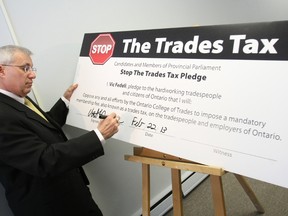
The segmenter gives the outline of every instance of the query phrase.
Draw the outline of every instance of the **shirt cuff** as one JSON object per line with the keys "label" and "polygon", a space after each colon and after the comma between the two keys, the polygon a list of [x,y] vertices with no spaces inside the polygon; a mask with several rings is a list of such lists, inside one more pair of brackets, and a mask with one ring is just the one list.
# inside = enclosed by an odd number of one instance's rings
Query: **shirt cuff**
{"label": "shirt cuff", "polygon": [[94,129],[95,132],[102,144],[103,145],[104,145],[106,141],[101,133],[98,129]]}
{"label": "shirt cuff", "polygon": [[64,103],[65,103],[67,108],[69,108],[70,101],[68,100],[63,96],[61,98]]}

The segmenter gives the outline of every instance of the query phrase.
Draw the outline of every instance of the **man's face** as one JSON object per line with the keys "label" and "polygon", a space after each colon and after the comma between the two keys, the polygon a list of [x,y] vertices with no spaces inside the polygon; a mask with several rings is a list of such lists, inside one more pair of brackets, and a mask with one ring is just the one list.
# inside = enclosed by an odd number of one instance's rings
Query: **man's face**
{"label": "man's face", "polygon": [[[19,52],[17,52],[14,56],[14,61],[8,65],[14,65],[12,66],[6,66],[0,65],[0,88],[13,93],[21,97],[24,97],[31,91],[32,87],[33,81],[36,77],[36,76],[35,72],[30,70],[26,72],[24,71],[23,67],[27,65],[32,67],[33,65],[31,57],[23,53]],[[22,67],[14,67],[16,66],[24,66]]]}

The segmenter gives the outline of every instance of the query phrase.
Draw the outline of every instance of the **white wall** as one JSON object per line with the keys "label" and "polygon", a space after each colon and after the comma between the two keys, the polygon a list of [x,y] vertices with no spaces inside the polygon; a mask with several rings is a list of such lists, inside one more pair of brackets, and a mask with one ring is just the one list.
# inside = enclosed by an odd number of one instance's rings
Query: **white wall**
{"label": "white wall", "polygon": [[[195,25],[209,25],[284,20],[288,20],[288,0],[178,0],[147,0],[143,1],[129,0],[107,0],[103,1],[95,0],[24,0],[3,0],[20,45],[30,48],[34,53],[34,64],[38,71],[35,88],[40,104],[45,110],[50,107],[73,81],[75,71],[84,33],[97,32],[105,32],[178,27],[183,27]],[[141,165],[124,161],[124,154],[131,154],[133,146],[111,139],[105,147],[106,155],[86,165],[85,168],[91,180],[91,188],[94,198],[101,208],[105,216],[131,216],[141,208]],[[155,201],[170,184],[170,173],[168,169],[158,168],[152,168],[152,185],[151,198]],[[6,205],[2,189],[0,197],[0,215],[7,216],[12,215]],[[81,134],[85,131],[66,126],[65,130],[70,137]]]}

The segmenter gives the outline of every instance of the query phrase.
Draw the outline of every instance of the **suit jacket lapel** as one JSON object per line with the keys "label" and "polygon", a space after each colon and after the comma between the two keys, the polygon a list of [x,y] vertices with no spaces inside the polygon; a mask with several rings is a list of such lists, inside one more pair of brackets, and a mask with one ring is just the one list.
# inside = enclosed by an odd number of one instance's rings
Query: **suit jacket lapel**
{"label": "suit jacket lapel", "polygon": [[[49,127],[53,126],[52,125],[58,129],[58,130],[62,131],[61,127],[48,115],[38,106],[39,105],[35,103],[32,99],[27,96],[26,98],[42,113],[49,122],[48,122],[36,113],[29,108],[27,107],[30,111],[33,111],[26,114],[30,116],[29,117],[34,119],[35,120],[39,121],[43,124],[44,124]],[[24,106],[26,107],[25,104]]]}
{"label": "suit jacket lapel", "polygon": [[[59,131],[59,127],[58,124],[54,122],[54,120],[49,117],[42,109],[29,98],[29,99],[40,111],[48,120],[50,122],[48,122],[32,110],[25,105],[17,101],[12,98],[1,93],[0,94],[0,101],[17,110],[21,112],[24,112],[27,117],[28,118],[32,120],[37,121],[46,126],[47,127],[55,129],[55,126]],[[61,131],[61,128],[60,129]]]}

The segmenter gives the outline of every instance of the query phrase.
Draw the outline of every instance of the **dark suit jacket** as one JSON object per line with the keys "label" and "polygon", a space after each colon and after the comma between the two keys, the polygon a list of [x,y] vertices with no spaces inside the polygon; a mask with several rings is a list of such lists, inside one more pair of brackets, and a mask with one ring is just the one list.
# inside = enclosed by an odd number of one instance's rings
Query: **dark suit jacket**
{"label": "dark suit jacket", "polygon": [[83,169],[79,167],[104,154],[103,148],[101,143],[94,131],[89,132],[79,137],[68,140],[61,129],[65,122],[68,111],[63,101],[59,100],[47,114],[42,111],[49,123],[37,114],[24,105],[9,97],[0,93],[0,180],[4,187],[6,192],[6,197],[11,208],[15,215],[28,216],[70,216],[74,215],[81,216],[87,215],[84,213],[91,201],[91,195],[86,185],[88,181]]}

